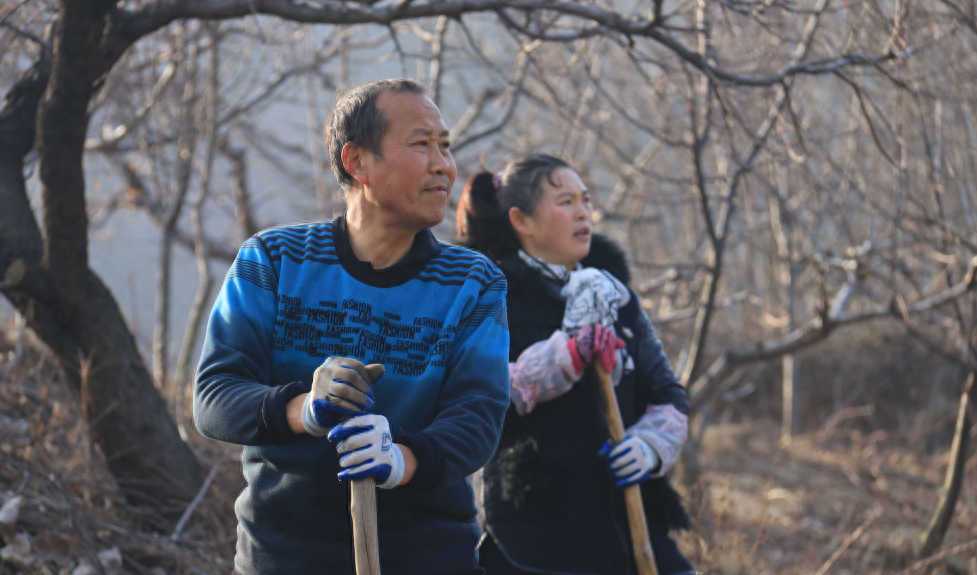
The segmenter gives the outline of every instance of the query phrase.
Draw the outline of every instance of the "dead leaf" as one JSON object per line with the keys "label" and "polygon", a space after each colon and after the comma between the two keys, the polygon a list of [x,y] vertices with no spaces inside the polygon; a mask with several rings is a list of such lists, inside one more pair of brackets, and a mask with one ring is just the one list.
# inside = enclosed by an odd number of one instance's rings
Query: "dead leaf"
{"label": "dead leaf", "polygon": [[121,553],[118,547],[114,547],[112,548],[98,552],[97,556],[103,567],[110,572],[120,571],[122,567],[122,558]]}
{"label": "dead leaf", "polygon": [[59,557],[66,557],[71,555],[72,548],[80,542],[77,538],[69,537],[53,532],[41,532],[34,537],[32,541],[34,548],[37,552],[51,555]]}
{"label": "dead leaf", "polygon": [[0,561],[9,562],[29,569],[39,561],[31,553],[31,541],[29,536],[25,533],[19,533],[14,538],[12,542],[0,550]]}
{"label": "dead leaf", "polygon": [[15,496],[8,499],[0,509],[0,524],[7,526],[12,526],[17,522],[22,501],[22,496]]}
{"label": "dead leaf", "polygon": [[71,573],[71,575],[97,575],[98,571],[85,559],[82,559],[79,564]]}

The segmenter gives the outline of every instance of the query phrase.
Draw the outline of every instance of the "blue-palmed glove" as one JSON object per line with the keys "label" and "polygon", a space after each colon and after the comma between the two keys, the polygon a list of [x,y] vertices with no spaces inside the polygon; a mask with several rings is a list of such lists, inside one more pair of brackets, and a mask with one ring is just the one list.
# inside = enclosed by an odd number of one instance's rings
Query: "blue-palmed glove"
{"label": "blue-palmed glove", "polygon": [[370,411],[374,405],[374,397],[370,388],[384,374],[384,367],[379,364],[364,365],[356,359],[340,357],[330,357],[314,372],[312,388],[305,400],[302,410],[302,425],[310,435],[319,437],[326,436],[331,428],[341,421]]}
{"label": "blue-palmed glove", "polygon": [[653,448],[640,438],[628,435],[616,445],[612,447],[610,439],[603,445],[597,455],[606,460],[611,474],[618,488],[622,488],[642,482],[648,479],[652,473],[656,471],[660,465],[660,458]]}
{"label": "blue-palmed glove", "polygon": [[338,475],[339,480],[354,480],[373,476],[378,487],[385,489],[396,487],[403,478],[405,468],[403,456],[397,445],[393,443],[387,419],[383,415],[367,414],[354,417],[332,428],[328,436],[329,441],[338,442],[337,449],[340,465],[343,469]]}

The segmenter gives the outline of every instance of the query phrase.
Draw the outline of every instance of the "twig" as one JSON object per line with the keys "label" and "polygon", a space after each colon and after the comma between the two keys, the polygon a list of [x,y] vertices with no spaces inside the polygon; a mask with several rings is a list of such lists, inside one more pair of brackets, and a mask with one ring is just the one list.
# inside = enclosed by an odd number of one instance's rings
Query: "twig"
{"label": "twig", "polygon": [[9,17],[15,12],[32,0],[24,0],[12,8],[3,13],[0,17],[0,25],[4,24]]}
{"label": "twig", "polygon": [[177,524],[171,537],[171,541],[178,541],[180,534],[190,517],[202,500],[214,479],[225,458],[221,457],[214,465],[211,469],[208,475],[200,489],[183,514]]}
{"label": "twig", "polygon": [[977,547],[977,540],[976,540],[950,548],[923,561],[920,561],[897,573],[896,575],[908,575],[914,572],[927,567],[949,556],[957,554]]}
{"label": "twig", "polygon": [[848,78],[839,71],[834,71],[835,76],[851,87],[859,104],[860,109],[865,119],[877,148],[880,152],[890,164],[897,167],[898,163],[892,158],[886,150],[880,139],[872,121],[861,90],[856,83]]}
{"label": "twig", "polygon": [[407,9],[414,0],[398,0],[398,1],[394,8],[394,13],[399,14],[403,11]]}
{"label": "twig", "polygon": [[0,28],[8,29],[16,34],[37,44],[46,52],[50,52],[50,44],[40,37],[4,21],[9,13],[0,19]]}
{"label": "twig", "polygon": [[846,539],[842,544],[822,566],[815,575],[824,575],[851,544],[861,536],[868,528],[881,514],[883,510],[881,506],[876,506],[867,520]]}
{"label": "twig", "polygon": [[874,405],[867,405],[858,407],[846,407],[837,411],[825,422],[821,428],[815,435],[815,441],[819,443],[824,441],[828,436],[840,423],[849,419],[860,417],[871,417],[874,413]]}
{"label": "twig", "polygon": [[457,154],[464,148],[475,142],[502,130],[506,125],[514,112],[528,68],[528,55],[540,45],[540,41],[536,41],[524,47],[517,58],[509,80],[509,84],[506,90],[499,99],[508,98],[506,105],[496,122],[462,141],[455,144],[452,148],[453,153]]}

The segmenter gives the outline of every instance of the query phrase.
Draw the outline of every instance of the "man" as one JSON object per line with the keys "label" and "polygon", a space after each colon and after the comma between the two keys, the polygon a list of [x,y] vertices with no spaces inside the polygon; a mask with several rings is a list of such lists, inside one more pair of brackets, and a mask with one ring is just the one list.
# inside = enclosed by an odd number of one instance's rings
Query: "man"
{"label": "man", "polygon": [[347,479],[373,476],[378,486],[379,555],[384,575],[478,573],[476,545],[480,534],[469,475],[489,460],[496,448],[508,402],[508,343],[504,277],[490,261],[474,252],[437,242],[428,229],[442,221],[456,172],[441,114],[419,84],[408,80],[389,80],[360,85],[339,99],[327,125],[326,137],[334,172],[346,192],[348,211],[337,220],[269,229],[246,241],[228,273],[209,322],[195,388],[194,411],[197,428],[208,437],[244,445],[243,468],[248,484],[237,501],[238,538],[235,570],[241,574],[349,574],[353,569],[348,507]]}

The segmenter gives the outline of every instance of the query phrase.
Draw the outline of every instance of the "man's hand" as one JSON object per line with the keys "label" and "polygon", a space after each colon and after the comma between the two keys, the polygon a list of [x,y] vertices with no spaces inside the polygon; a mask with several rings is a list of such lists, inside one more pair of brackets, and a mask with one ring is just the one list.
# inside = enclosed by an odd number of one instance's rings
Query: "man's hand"
{"label": "man's hand", "polygon": [[596,358],[607,373],[611,373],[616,361],[616,350],[625,347],[625,342],[617,337],[613,329],[606,328],[597,322],[586,325],[568,340],[568,348],[570,352],[574,368],[579,373]]}
{"label": "man's hand", "polygon": [[597,455],[606,460],[611,474],[616,481],[616,487],[621,488],[645,481],[660,466],[660,459],[654,449],[641,439],[637,437],[628,435],[617,445],[612,447],[609,439],[603,446]]}
{"label": "man's hand", "polygon": [[309,434],[319,437],[327,435],[331,427],[345,419],[366,413],[374,406],[374,397],[370,387],[384,374],[384,367],[379,364],[364,365],[356,359],[340,357],[329,357],[314,373],[312,389],[305,399],[302,408],[302,425]]}
{"label": "man's hand", "polygon": [[373,476],[378,487],[388,489],[398,486],[404,477],[405,469],[404,457],[398,445],[393,443],[387,419],[383,415],[367,414],[354,417],[332,428],[328,436],[329,441],[338,441],[337,449],[340,465],[344,469],[338,475],[339,480],[354,480]]}

